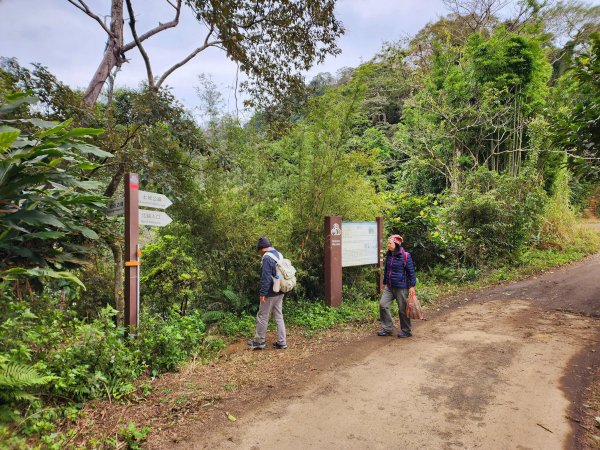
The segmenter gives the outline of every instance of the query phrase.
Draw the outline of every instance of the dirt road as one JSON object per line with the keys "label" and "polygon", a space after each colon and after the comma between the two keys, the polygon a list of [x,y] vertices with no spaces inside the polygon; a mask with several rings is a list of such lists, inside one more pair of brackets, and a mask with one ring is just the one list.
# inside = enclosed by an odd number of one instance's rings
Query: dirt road
{"label": "dirt road", "polygon": [[[362,348],[342,347],[320,365],[326,369],[316,372],[297,385],[289,382],[291,374],[285,374],[286,386],[276,386],[242,411],[236,411],[237,422],[223,421],[217,426],[191,425],[184,440],[168,443],[168,448],[302,449],[312,448],[351,449],[559,449],[588,448],[579,432],[582,403],[593,375],[600,363],[600,254],[582,262],[521,282],[485,290],[451,301],[427,321],[416,324],[413,339],[367,337],[357,344]],[[273,388],[279,380],[264,380]]]}

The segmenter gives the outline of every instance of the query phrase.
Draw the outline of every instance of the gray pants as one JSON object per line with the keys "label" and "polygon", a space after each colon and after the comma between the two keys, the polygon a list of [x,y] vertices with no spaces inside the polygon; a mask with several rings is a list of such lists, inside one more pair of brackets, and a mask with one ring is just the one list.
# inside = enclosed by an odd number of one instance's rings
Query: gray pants
{"label": "gray pants", "polygon": [[384,330],[389,333],[393,333],[393,320],[390,311],[390,307],[394,299],[396,299],[399,308],[400,328],[402,332],[411,333],[411,321],[406,315],[406,309],[409,290],[401,288],[392,288],[385,286],[380,299],[380,319]]}
{"label": "gray pants", "polygon": [[272,311],[276,325],[278,334],[278,342],[281,344],[286,344],[286,331],[282,311],[282,305],[284,294],[271,297],[266,297],[265,302],[260,304],[256,322],[256,332],[254,340],[257,342],[265,342],[267,329],[270,316]]}

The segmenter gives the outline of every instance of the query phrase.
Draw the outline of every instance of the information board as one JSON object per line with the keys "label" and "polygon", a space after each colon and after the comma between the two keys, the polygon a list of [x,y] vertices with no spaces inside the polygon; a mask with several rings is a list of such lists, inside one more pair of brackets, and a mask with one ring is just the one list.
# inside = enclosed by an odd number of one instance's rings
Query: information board
{"label": "information board", "polygon": [[378,249],[377,222],[342,222],[342,267],[376,264],[378,263]]}

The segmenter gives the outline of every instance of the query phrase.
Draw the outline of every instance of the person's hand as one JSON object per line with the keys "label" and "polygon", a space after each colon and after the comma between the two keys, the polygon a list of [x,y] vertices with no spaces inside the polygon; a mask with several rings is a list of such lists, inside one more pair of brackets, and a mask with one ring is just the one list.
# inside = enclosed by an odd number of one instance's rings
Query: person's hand
{"label": "person's hand", "polygon": [[409,294],[412,295],[410,296],[415,295],[415,290],[414,286],[409,288]]}
{"label": "person's hand", "polygon": [[264,303],[265,303],[266,299],[266,297],[265,296],[261,296],[260,295],[259,300],[261,304]]}

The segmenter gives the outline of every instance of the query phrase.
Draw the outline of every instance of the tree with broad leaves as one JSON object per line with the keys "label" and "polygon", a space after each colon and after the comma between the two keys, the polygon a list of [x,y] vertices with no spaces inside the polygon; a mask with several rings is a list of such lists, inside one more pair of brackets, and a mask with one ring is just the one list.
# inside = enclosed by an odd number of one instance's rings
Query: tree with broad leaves
{"label": "tree with broad leaves", "polygon": [[[110,24],[106,24],[100,15],[92,10],[84,0],[66,0],[96,22],[106,33],[108,38],[103,58],[84,95],[84,103],[95,104],[104,85],[127,60],[127,53],[136,48],[140,51],[146,67],[148,86],[153,89],[159,89],[169,75],[205,50],[212,47],[222,49],[230,59],[239,64],[239,69],[250,78],[245,87],[254,97],[265,100],[277,98],[302,86],[302,79],[299,73],[324,60],[327,55],[340,53],[335,40],[345,32],[343,26],[334,16],[335,0],[164,0],[174,9],[174,17],[145,32],[138,32],[132,0],[111,0]],[[205,29],[204,38],[188,56],[174,64],[160,76],[155,76],[150,57],[144,47],[144,42],[165,30],[176,27],[179,23],[182,10],[186,7],[192,10],[200,26]],[[124,13],[127,7],[129,27],[134,40],[125,44]]]}
{"label": "tree with broad leaves", "polygon": [[560,80],[556,88],[561,97],[570,99],[564,105],[552,111],[554,139],[557,144],[566,149],[570,168],[579,176],[594,182],[600,181],[600,32],[591,35],[586,49],[575,60],[573,65]]}

